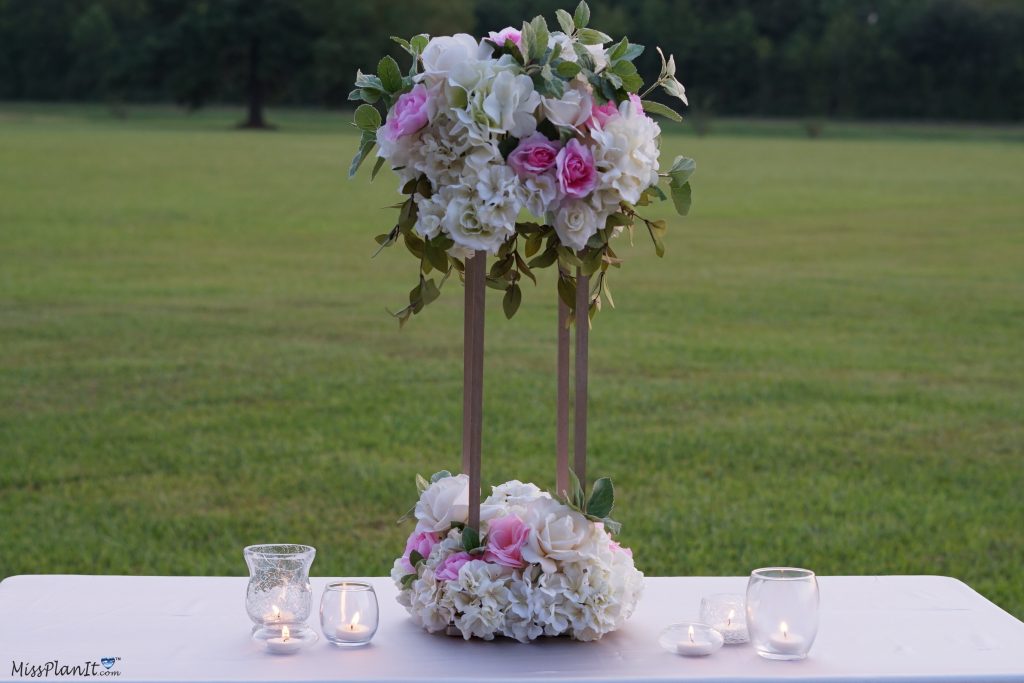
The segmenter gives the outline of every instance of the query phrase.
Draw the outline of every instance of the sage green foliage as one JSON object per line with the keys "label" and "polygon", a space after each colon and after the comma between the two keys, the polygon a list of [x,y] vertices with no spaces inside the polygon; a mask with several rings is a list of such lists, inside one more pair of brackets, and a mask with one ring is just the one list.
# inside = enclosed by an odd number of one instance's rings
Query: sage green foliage
{"label": "sage green foliage", "polygon": [[[416,497],[415,474],[460,468],[463,334],[459,285],[400,332],[381,310],[405,293],[406,255],[387,249],[371,262],[372,236],[394,200],[395,181],[347,182],[344,160],[359,139],[348,115],[273,110],[278,133],[254,134],[230,130],[239,112],[213,109],[189,117],[158,109],[130,110],[127,120],[112,119],[104,108],[0,108],[0,405],[0,573],[246,574],[241,547],[264,541],[306,542],[319,549],[312,573],[323,576],[385,575],[411,528],[393,523]],[[662,149],[667,163],[679,153],[699,159],[698,202],[686,221],[673,216],[671,203],[654,204],[653,215],[668,222],[670,252],[658,260],[638,232],[634,249],[625,234],[613,243],[627,265],[616,276],[617,309],[596,320],[591,335],[589,471],[613,478],[621,541],[648,575],[742,575],[758,565],[806,565],[823,574],[927,573],[958,576],[1016,615],[1024,618],[1024,398],[1024,135],[1020,128],[878,127],[827,122],[821,139],[807,140],[800,123],[722,121],[710,137],[696,138],[667,123]],[[489,485],[516,478],[553,490],[556,302],[550,269],[521,284],[530,302],[506,322],[497,291],[488,295],[483,478]]]}

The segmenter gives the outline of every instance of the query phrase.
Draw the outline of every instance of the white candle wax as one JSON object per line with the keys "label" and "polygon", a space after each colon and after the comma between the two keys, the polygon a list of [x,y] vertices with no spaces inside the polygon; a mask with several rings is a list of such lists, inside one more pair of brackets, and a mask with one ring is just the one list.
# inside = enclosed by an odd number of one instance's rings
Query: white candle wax
{"label": "white candle wax", "polygon": [[781,622],[779,632],[773,633],[769,638],[769,645],[777,654],[798,654],[803,651],[805,642],[804,638],[796,634],[790,632],[786,622]]}
{"label": "white candle wax", "polygon": [[700,633],[695,633],[692,625],[688,631],[688,638],[682,640],[677,643],[676,650],[678,654],[686,656],[705,656],[710,654],[714,649],[714,644]]}
{"label": "white candle wax", "polygon": [[290,631],[286,625],[282,630],[282,636],[266,640],[266,647],[269,652],[275,654],[293,654],[299,651],[302,646],[302,640],[290,637]]}
{"label": "white candle wax", "polygon": [[745,625],[732,623],[716,624],[714,628],[719,631],[722,635],[725,643],[730,644],[736,644],[745,643],[749,641],[748,633]]}
{"label": "white candle wax", "polygon": [[356,623],[351,623],[337,626],[335,630],[335,635],[337,640],[356,643],[366,641],[370,629],[364,625]]}

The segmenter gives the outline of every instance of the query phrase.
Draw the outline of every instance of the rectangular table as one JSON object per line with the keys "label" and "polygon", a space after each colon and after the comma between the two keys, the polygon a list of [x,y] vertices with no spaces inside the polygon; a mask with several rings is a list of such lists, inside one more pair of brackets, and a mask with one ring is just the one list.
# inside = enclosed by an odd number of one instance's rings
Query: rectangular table
{"label": "rectangular table", "polygon": [[[250,637],[251,624],[243,607],[247,578],[219,577],[41,576],[11,576],[0,584],[0,678],[21,679],[14,670],[55,660],[70,665],[95,662],[96,678],[124,681],[483,681],[502,683],[525,680],[574,681],[672,681],[761,682],[790,680],[911,682],[918,681],[1024,681],[1024,625],[957,579],[930,576],[820,577],[821,614],[819,635],[807,661],[778,662],[759,659],[750,645],[726,647],[708,658],[690,659],[667,653],[657,645],[657,636],[668,624],[697,618],[701,596],[721,592],[744,593],[746,577],[649,578],[638,610],[623,629],[591,644],[552,638],[525,645],[506,640],[468,642],[419,630],[395,601],[396,590],[388,578],[367,579],[376,587],[381,607],[380,628],[370,647],[339,650],[322,639],[296,656],[269,656]],[[309,621],[319,633],[317,607],[326,578],[312,579],[314,608]],[[100,663],[102,658],[115,658],[109,670]]]}

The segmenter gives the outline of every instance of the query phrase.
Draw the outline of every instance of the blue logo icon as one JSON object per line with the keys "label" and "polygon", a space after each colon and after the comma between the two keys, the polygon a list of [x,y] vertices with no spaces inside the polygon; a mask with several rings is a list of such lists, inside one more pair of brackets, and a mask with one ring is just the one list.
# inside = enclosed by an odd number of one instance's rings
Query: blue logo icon
{"label": "blue logo icon", "polygon": [[100,660],[103,666],[108,670],[112,668],[115,662],[115,658],[111,657],[105,657]]}

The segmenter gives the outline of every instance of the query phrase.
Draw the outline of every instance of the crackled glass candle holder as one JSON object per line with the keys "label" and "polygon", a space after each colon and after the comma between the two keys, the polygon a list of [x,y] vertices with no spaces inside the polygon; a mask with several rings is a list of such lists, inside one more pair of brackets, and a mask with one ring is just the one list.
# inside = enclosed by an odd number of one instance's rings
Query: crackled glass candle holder
{"label": "crackled glass candle holder", "polygon": [[733,645],[747,643],[749,639],[746,621],[746,614],[743,595],[735,594],[714,594],[702,598],[700,610],[700,617],[702,621],[721,633],[726,645]]}
{"label": "crackled glass candle holder", "polygon": [[244,549],[244,556],[250,572],[246,595],[246,611],[255,625],[254,629],[261,629],[271,634],[288,624],[292,633],[296,632],[295,625],[302,625],[308,618],[311,611],[312,595],[309,580],[309,570],[315,556],[315,548],[306,545],[286,544],[265,544],[249,546]]}
{"label": "crackled glass candle holder", "polygon": [[321,626],[326,639],[337,646],[346,647],[360,646],[369,643],[376,632],[378,625],[378,604],[374,588],[369,583],[350,581],[344,581],[329,584],[325,588],[321,599],[320,612]]}
{"label": "crackled glass candle holder", "polygon": [[810,570],[795,568],[764,568],[753,571],[749,580],[746,597],[747,624],[751,640],[758,654],[765,658],[779,660],[796,660],[805,659],[817,635],[819,610],[819,592],[815,574]]}

